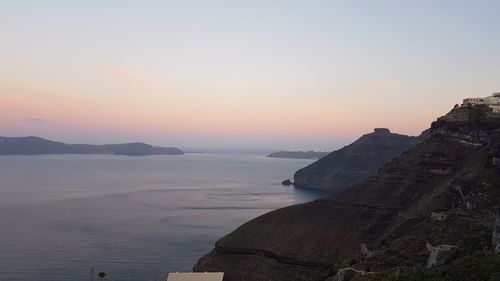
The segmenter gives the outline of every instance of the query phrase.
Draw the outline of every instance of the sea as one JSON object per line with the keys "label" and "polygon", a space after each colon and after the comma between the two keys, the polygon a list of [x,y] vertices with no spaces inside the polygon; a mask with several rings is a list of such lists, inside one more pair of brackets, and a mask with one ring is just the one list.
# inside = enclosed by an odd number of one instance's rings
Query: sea
{"label": "sea", "polygon": [[281,181],[292,177],[295,171],[313,162],[309,160],[267,158],[261,153],[218,152],[138,157],[107,155],[51,155],[29,156],[0,156],[0,281],[20,280],[25,281],[76,281],[101,280],[95,276],[100,272],[106,272],[105,280],[115,281],[166,280],[168,272],[189,272],[198,259],[212,249],[216,241],[246,221],[281,207],[313,200],[326,194],[281,185]]}

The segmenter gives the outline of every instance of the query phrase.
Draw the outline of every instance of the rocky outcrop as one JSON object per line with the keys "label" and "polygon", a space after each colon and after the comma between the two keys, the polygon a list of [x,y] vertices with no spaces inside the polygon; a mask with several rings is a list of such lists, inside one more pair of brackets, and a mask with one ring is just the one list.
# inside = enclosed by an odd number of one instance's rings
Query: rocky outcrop
{"label": "rocky outcrop", "polygon": [[419,137],[412,137],[404,135],[391,133],[388,129],[382,128],[376,128],[373,133],[367,134],[363,136],[351,144],[331,153],[310,165],[297,171],[294,176],[294,185],[297,187],[332,191],[332,193],[337,193],[344,190],[370,176],[375,174],[378,169],[405,150],[424,140],[429,135],[425,132]]}
{"label": "rocky outcrop", "polygon": [[493,113],[491,109],[484,105],[469,107],[460,107],[453,110],[448,114],[438,119],[431,125],[431,134],[442,134],[464,142],[471,145],[486,145],[491,151],[489,152],[496,152],[500,151],[500,113]]}
{"label": "rocky outcrop", "polygon": [[[492,264],[487,271],[479,273],[487,276],[500,266],[500,261],[487,255],[494,251],[491,228],[493,219],[492,210],[500,200],[500,173],[498,168],[490,162],[496,142],[483,136],[480,145],[472,145],[468,142],[476,142],[476,137],[472,137],[465,142],[453,132],[462,130],[451,120],[447,126],[441,119],[433,125],[431,137],[398,156],[379,170],[377,174],[334,196],[276,210],[247,222],[216,242],[214,251],[200,259],[194,267],[194,271],[224,271],[226,281],[262,281],[335,280],[348,273],[337,274],[341,269],[352,268],[359,272],[374,272],[374,274],[357,274],[354,280],[409,280],[411,275],[427,268],[430,254],[427,245],[452,245],[457,247],[451,255],[442,256],[437,253],[435,261],[431,260],[431,265],[452,266],[469,265],[474,268],[474,260],[484,259],[484,264]],[[500,126],[497,122],[497,126],[485,127],[481,135],[495,136],[494,131]],[[441,220],[430,219],[432,212],[448,214]],[[479,280],[468,276],[461,276],[449,280]],[[450,171],[446,173],[434,173],[433,170]],[[438,266],[427,270],[432,273]]]}
{"label": "rocky outcrop", "polygon": [[67,144],[60,142],[53,141],[37,137],[29,136],[31,137],[0,137],[0,155],[23,155],[46,154],[105,154],[128,155],[172,155],[183,154],[183,151],[174,147],[160,147],[142,143],[134,143],[116,144],[100,145],[78,144]]}

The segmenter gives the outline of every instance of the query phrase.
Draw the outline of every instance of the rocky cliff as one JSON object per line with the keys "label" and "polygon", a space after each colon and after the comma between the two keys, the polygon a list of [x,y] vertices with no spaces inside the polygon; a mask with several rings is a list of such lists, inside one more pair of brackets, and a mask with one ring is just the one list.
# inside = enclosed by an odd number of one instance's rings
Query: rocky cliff
{"label": "rocky cliff", "polygon": [[420,137],[412,137],[404,135],[391,133],[388,129],[382,128],[376,128],[373,133],[366,134],[351,144],[331,153],[308,166],[297,171],[294,176],[294,184],[296,187],[313,189],[328,190],[337,193],[344,190],[370,176],[375,174],[377,170],[405,150],[424,140],[428,136],[428,132],[424,132]]}
{"label": "rocky cliff", "polygon": [[493,209],[500,201],[500,167],[495,161],[498,149],[500,114],[493,114],[487,108],[457,108],[432,124],[431,137],[407,150],[380,169],[377,174],[334,196],[276,210],[245,223],[234,231],[216,242],[214,250],[200,259],[194,267],[194,271],[224,271],[226,281],[245,281],[360,280],[488,280],[492,276],[500,276],[500,258],[494,254],[492,231],[495,221]]}

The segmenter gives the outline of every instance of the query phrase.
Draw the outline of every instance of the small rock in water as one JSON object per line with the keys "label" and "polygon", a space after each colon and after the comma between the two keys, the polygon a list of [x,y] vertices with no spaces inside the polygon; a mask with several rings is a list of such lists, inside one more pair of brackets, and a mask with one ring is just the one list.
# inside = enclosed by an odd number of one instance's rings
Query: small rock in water
{"label": "small rock in water", "polygon": [[287,186],[292,185],[292,181],[291,183],[290,179],[288,179],[283,181],[282,180],[282,185],[286,185]]}

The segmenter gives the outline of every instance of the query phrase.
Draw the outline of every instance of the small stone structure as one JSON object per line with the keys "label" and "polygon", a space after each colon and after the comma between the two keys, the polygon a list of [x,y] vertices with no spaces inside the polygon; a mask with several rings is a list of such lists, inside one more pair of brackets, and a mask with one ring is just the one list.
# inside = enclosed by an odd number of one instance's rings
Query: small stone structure
{"label": "small stone structure", "polygon": [[497,93],[494,93],[490,96],[483,98],[477,97],[464,99],[463,102],[462,106],[470,106],[483,105],[483,104],[488,106],[494,111],[492,112],[500,113],[500,92],[495,92]]}
{"label": "small stone structure", "polygon": [[463,105],[475,105],[482,104],[484,103],[484,99],[482,98],[476,97],[478,98],[469,98],[463,99]]}
{"label": "small stone structure", "polygon": [[389,134],[391,133],[389,129],[385,128],[374,128],[374,133],[377,134]]}

